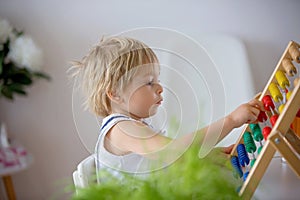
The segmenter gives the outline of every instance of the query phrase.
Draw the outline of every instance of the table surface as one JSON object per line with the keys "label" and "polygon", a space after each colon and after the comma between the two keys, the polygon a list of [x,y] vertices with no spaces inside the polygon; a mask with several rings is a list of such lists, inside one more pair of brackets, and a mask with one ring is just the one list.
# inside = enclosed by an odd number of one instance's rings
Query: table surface
{"label": "table surface", "polygon": [[253,199],[264,200],[272,199],[273,200],[295,200],[300,199],[300,178],[293,172],[288,163],[282,161],[281,156],[278,154],[274,156],[274,157],[270,163],[254,194]]}

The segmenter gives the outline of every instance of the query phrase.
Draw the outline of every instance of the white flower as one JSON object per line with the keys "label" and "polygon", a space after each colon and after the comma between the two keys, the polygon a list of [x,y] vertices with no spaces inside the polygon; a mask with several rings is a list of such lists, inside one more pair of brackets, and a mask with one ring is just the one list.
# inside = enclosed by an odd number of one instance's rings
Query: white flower
{"label": "white flower", "polygon": [[0,50],[2,49],[3,43],[5,43],[10,35],[12,35],[13,28],[7,20],[3,19],[0,18]]}
{"label": "white flower", "polygon": [[8,59],[10,59],[19,67],[24,67],[28,69],[34,71],[39,71],[42,65],[42,54],[41,50],[40,50],[29,36],[26,36],[22,35],[14,40],[10,45],[10,50],[8,54]]}

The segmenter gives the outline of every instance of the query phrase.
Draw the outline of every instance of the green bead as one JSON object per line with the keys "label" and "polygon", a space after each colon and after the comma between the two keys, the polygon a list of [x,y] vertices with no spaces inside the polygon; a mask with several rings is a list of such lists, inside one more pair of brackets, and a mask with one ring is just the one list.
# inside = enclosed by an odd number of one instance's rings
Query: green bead
{"label": "green bead", "polygon": [[254,153],[256,150],[256,146],[252,137],[252,136],[250,132],[245,132],[243,136],[244,142],[246,149],[247,152],[250,153]]}
{"label": "green bead", "polygon": [[257,152],[259,155],[261,151],[263,147],[263,146],[260,146],[257,151]]}
{"label": "green bead", "polygon": [[253,159],[252,159],[250,163],[250,167],[254,167],[253,166],[256,160],[255,158]]}
{"label": "green bead", "polygon": [[258,142],[263,140],[263,136],[261,130],[257,130],[253,133],[253,137],[255,141],[259,141]]}
{"label": "green bead", "polygon": [[263,139],[263,137],[261,129],[259,125],[260,124],[250,124],[249,126],[253,134],[254,140],[260,142],[258,141],[262,141]]}
{"label": "green bead", "polygon": [[257,124],[249,124],[250,129],[253,133],[253,129],[254,131],[257,127]]}

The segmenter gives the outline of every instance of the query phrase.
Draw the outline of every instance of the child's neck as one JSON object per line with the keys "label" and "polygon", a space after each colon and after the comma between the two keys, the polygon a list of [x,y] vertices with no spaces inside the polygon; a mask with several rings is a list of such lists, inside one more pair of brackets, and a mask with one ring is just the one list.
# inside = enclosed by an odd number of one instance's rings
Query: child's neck
{"label": "child's neck", "polygon": [[130,117],[136,120],[141,121],[142,119],[142,118],[131,113],[127,111],[125,111],[121,109],[116,109],[118,110],[114,110],[110,113],[113,114],[122,114]]}

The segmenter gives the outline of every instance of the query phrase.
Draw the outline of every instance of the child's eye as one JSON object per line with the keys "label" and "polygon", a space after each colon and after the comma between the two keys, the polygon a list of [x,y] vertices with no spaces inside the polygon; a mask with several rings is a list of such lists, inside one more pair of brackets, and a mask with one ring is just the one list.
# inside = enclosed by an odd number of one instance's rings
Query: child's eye
{"label": "child's eye", "polygon": [[147,84],[147,85],[152,86],[154,82],[153,81],[149,81]]}

